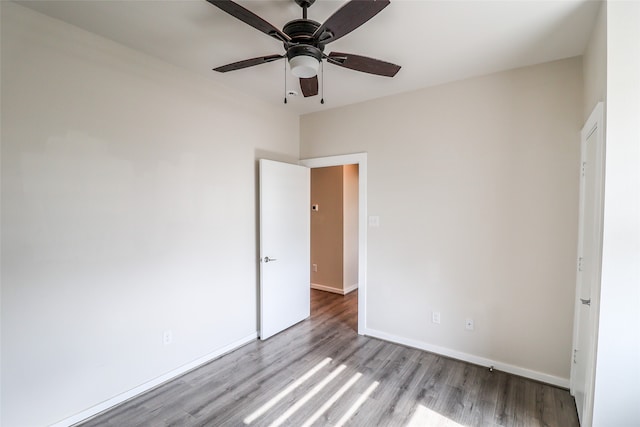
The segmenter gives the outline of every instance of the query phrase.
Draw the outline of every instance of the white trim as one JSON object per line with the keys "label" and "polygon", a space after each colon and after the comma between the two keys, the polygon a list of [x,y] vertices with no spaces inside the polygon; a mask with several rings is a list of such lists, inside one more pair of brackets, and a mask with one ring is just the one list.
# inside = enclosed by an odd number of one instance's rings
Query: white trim
{"label": "white trim", "polygon": [[345,295],[357,289],[358,289],[358,284],[355,284],[343,289],[313,283],[312,282],[310,287],[313,289],[344,295]]}
{"label": "white trim", "polygon": [[364,335],[422,350],[477,365],[489,367],[493,366],[497,370],[524,377],[556,386],[564,388],[569,388],[569,379],[555,376],[509,364],[462,352],[416,340],[402,337],[373,329],[368,328],[364,331]]}
{"label": "white trim", "polygon": [[367,319],[366,312],[367,268],[367,159],[367,152],[335,156],[307,159],[301,159],[299,164],[310,168],[347,165],[350,164],[358,164],[359,168],[358,180],[359,184],[359,216],[358,220],[359,238],[358,284],[359,293],[358,296],[358,334],[365,335],[366,323]]}
{"label": "white trim", "polygon": [[256,340],[258,336],[256,332],[221,348],[189,363],[156,378],[126,392],[120,394],[112,398],[72,416],[53,424],[51,427],[67,427],[88,419],[117,405],[148,391],[187,372],[192,370],[238,348],[243,346],[252,341]]}

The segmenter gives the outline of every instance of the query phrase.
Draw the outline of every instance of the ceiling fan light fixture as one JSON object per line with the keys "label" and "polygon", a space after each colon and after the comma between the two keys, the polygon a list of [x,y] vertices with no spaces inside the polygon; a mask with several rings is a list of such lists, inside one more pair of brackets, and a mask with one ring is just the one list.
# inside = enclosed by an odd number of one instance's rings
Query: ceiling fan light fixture
{"label": "ceiling fan light fixture", "polygon": [[322,55],[320,49],[310,45],[298,45],[290,48],[287,53],[288,61],[293,75],[299,78],[311,78],[317,75]]}
{"label": "ceiling fan light fixture", "polygon": [[316,58],[309,56],[304,55],[300,55],[290,59],[289,62],[292,74],[299,78],[310,78],[316,76],[319,68],[319,62]]}

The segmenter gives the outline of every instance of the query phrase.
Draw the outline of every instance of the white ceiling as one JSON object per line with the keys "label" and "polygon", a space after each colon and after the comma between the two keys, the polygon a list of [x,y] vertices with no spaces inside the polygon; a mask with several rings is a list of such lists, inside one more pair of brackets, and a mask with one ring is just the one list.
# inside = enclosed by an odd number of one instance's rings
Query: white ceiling
{"label": "white ceiling", "polygon": [[[325,52],[338,51],[368,56],[401,65],[403,69],[393,78],[374,76],[324,63],[324,105],[320,105],[320,97],[290,97],[287,106],[283,105],[285,60],[278,61],[228,73],[216,73],[211,68],[240,60],[266,55],[283,53],[282,44],[202,0],[146,1],[77,1],[46,0],[18,2],[25,6],[118,42],[129,47],[205,76],[225,85],[251,94],[280,108],[302,114],[499,71],[583,54],[600,3],[590,0],[512,0],[492,1],[482,0],[460,1],[392,0],[389,6],[354,32],[327,46]],[[287,21],[301,18],[301,9],[291,0],[238,0],[240,4],[281,29]],[[323,22],[346,1],[318,0],[308,11],[310,19]],[[289,73],[288,88],[300,91],[297,82]]]}

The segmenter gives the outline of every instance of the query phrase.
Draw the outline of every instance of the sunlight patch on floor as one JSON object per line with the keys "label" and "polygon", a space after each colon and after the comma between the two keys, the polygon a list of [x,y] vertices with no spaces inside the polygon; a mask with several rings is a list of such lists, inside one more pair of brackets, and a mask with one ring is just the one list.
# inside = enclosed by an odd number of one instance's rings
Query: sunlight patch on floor
{"label": "sunlight patch on floor", "polygon": [[243,420],[244,423],[248,425],[265,413],[285,397],[306,381],[325,366],[331,362],[332,358],[326,358],[302,376],[287,387],[266,403]]}
{"label": "sunlight patch on floor", "polygon": [[271,423],[269,427],[278,427],[299,409],[308,401],[319,392],[330,382],[335,378],[345,369],[346,369],[346,365],[341,365],[337,368],[300,399],[293,404],[290,408],[277,419],[272,423]]}
{"label": "sunlight patch on floor", "polygon": [[424,406],[419,404],[407,426],[408,427],[422,427],[426,426],[433,427],[464,427],[464,426]]}
{"label": "sunlight patch on floor", "polygon": [[340,427],[344,425],[356,412],[360,407],[366,400],[379,384],[379,382],[375,381],[369,386],[366,390],[356,401],[343,416],[335,425],[335,427]]}
{"label": "sunlight patch on floor", "polygon": [[348,389],[352,387],[355,383],[362,375],[361,373],[357,373],[350,378],[348,382],[344,384],[341,388],[316,411],[301,427],[309,427],[341,397]]}
{"label": "sunlight patch on floor", "polygon": [[[349,377],[345,376],[340,379],[336,380],[347,368],[345,364],[340,365],[328,374],[321,375],[303,388],[311,388],[301,397],[295,397],[294,391],[310,380],[309,379],[331,363],[332,358],[326,358],[319,363],[289,385],[275,396],[252,413],[243,420],[245,425],[249,425],[264,416],[269,417],[268,412],[271,411],[273,416],[277,415],[274,408],[280,403],[280,407],[284,406],[282,401],[287,398],[288,402],[284,403],[285,409],[268,427],[278,427],[287,422],[300,409],[307,404],[317,407],[314,402],[320,406],[300,427],[310,427],[315,423],[334,405],[344,397],[347,392],[363,377],[362,373],[358,372]],[[375,389],[379,386],[379,382],[373,381],[362,394],[352,393],[348,399],[350,401],[357,396],[357,398],[337,422],[333,426],[338,427],[342,426],[350,420],[366,402]],[[319,393],[329,385],[332,381],[340,385],[339,389],[323,402],[318,402],[317,398],[313,400]]]}

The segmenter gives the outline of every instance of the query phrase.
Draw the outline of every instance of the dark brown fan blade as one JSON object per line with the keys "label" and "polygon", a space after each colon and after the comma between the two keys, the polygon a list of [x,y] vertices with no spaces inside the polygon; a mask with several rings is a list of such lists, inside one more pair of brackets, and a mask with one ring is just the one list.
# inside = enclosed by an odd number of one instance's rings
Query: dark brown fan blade
{"label": "dark brown fan blade", "polygon": [[281,41],[291,41],[290,37],[285,34],[274,26],[245,8],[230,0],[206,0],[210,3],[238,19],[266,34]]}
{"label": "dark brown fan blade", "polygon": [[389,77],[395,76],[402,66],[367,57],[345,53],[336,52],[332,52],[327,56],[327,61],[336,65],[362,72]]}
{"label": "dark brown fan blade", "polygon": [[284,55],[268,55],[270,56],[259,57],[236,62],[215,68],[212,70],[220,72],[227,72],[241,69],[270,62],[280,59],[284,57]]}
{"label": "dark brown fan blade", "polygon": [[318,78],[319,77],[315,76],[310,78],[300,78],[300,86],[304,97],[314,96],[318,94]]}
{"label": "dark brown fan blade", "polygon": [[315,40],[325,44],[332,42],[351,32],[375,16],[391,2],[388,0],[351,0],[339,9],[324,22],[316,31],[313,36]]}

